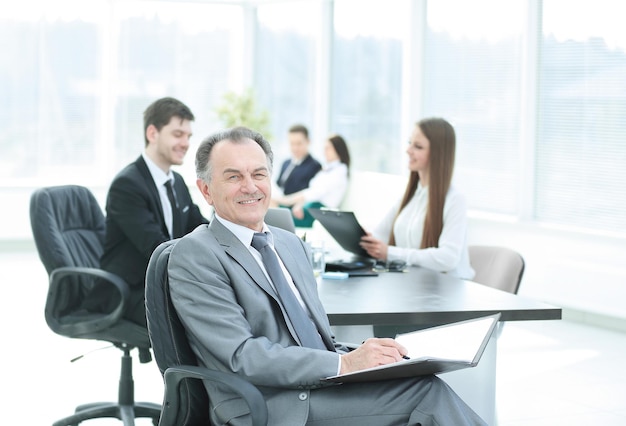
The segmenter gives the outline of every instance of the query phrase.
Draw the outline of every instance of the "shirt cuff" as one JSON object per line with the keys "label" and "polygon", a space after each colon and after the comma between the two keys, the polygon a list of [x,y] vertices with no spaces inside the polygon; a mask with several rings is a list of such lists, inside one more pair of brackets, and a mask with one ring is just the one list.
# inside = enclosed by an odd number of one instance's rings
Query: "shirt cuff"
{"label": "shirt cuff", "polygon": [[406,261],[406,259],[404,259],[403,253],[403,249],[396,246],[388,246],[387,255],[387,261],[399,260]]}

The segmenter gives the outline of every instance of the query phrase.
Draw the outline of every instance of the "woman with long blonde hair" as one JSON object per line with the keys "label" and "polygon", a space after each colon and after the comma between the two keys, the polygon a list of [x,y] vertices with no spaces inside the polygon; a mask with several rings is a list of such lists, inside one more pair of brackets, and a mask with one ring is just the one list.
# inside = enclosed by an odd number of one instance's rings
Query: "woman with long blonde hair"
{"label": "woman with long blonde hair", "polygon": [[474,272],[470,265],[466,239],[467,223],[467,209],[464,197],[451,186],[455,157],[456,138],[454,128],[443,118],[427,118],[418,122],[412,133],[407,151],[410,174],[404,196],[394,204],[377,228],[362,238],[361,245],[372,257],[386,261],[400,261],[438,271],[449,273],[464,279],[473,279]]}

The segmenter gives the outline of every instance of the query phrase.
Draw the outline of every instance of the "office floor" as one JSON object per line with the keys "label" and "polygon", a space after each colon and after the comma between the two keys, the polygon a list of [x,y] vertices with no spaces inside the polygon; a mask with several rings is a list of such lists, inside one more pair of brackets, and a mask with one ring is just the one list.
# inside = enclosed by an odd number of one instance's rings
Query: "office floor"
{"label": "office floor", "polygon": [[[626,334],[593,327],[570,321],[563,320],[540,322],[512,322],[506,324],[498,343],[497,398],[497,416],[499,426],[609,425],[626,425],[626,369],[623,362],[626,349]],[[3,276],[4,297],[0,298],[0,312],[3,338],[0,356],[5,394],[2,424],[46,425],[71,413],[76,405],[87,402],[112,400],[116,398],[119,373],[120,351],[114,348],[102,349],[106,343],[63,338],[52,333],[46,326],[43,312],[47,287],[46,273],[34,250],[1,250],[0,255],[0,270]],[[139,364],[135,359],[134,367],[136,397],[138,401],[161,402],[162,382],[155,363]],[[85,422],[85,425],[120,425],[115,418]],[[96,350],[75,362],[69,360],[92,350]],[[136,421],[138,426],[152,424],[144,419]]]}

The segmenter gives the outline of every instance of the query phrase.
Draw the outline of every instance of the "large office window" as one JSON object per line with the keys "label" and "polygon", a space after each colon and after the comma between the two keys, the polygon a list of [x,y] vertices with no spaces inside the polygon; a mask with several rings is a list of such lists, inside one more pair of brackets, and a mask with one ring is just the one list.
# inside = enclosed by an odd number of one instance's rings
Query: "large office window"
{"label": "large office window", "polygon": [[[173,96],[188,104],[196,117],[193,129],[192,143],[197,144],[212,131],[221,126],[216,121],[214,110],[229,89],[240,85],[242,75],[243,25],[241,8],[216,4],[188,3],[169,1],[136,1],[132,2],[116,2],[114,26],[120,28],[115,47],[117,54],[112,89],[115,93],[115,145],[117,168],[134,158],[143,147],[141,113],[149,103],[162,96]],[[192,168],[194,158],[188,157],[185,166]]]}
{"label": "large office window", "polygon": [[470,2],[462,0],[438,0],[428,2],[423,67],[423,116],[441,116],[452,123],[457,133],[457,153],[454,184],[466,194],[470,208],[498,213],[516,215],[518,211],[518,195],[521,188],[519,156],[520,136],[520,110],[521,106],[520,83],[522,71],[522,44],[525,20],[524,1],[477,0]]}
{"label": "large office window", "polygon": [[50,182],[73,173],[89,179],[97,168],[99,139],[94,125],[99,119],[102,71],[100,59],[102,54],[101,39],[106,5],[104,1],[82,2],[59,1],[53,5],[43,2],[24,1],[3,8],[0,18],[0,37],[2,49],[0,60],[0,138],[3,153],[0,162],[0,179],[8,186],[18,186],[44,180]]}
{"label": "large office window", "polygon": [[[0,69],[0,139],[3,149],[0,177],[4,186],[35,186],[77,182],[92,186],[106,186],[114,174],[143,150],[142,113],[150,102],[162,96],[174,96],[188,104],[196,116],[193,143],[218,127],[214,110],[225,92],[242,83],[243,15],[241,7],[233,5],[172,1],[131,1],[95,0],[87,2],[72,0],[56,0],[52,2],[27,0],[15,4],[0,15],[0,32],[3,50]],[[193,172],[193,160],[184,165]]]}
{"label": "large office window", "polygon": [[316,154],[321,153],[323,145],[319,142],[319,136],[315,132],[317,95],[320,89],[318,85],[318,65],[321,59],[318,55],[318,45],[320,37],[321,21],[320,3],[316,1],[302,2],[303,1],[260,5],[257,9],[258,26],[256,41],[254,79],[261,106],[270,112],[273,141],[277,162],[289,155],[286,142],[287,131],[290,126],[297,123],[303,124],[311,130],[312,149]]}
{"label": "large office window", "polygon": [[342,134],[346,139],[354,159],[354,167],[363,170],[402,173],[404,165],[403,150],[405,145],[401,139],[401,130],[402,80],[402,40],[407,31],[409,5],[407,1],[386,2],[367,0],[336,0],[334,12],[330,100],[330,132]]}
{"label": "large office window", "polygon": [[539,71],[539,91],[536,170],[536,220],[624,234],[626,227],[626,39],[619,1],[562,1],[552,0],[543,2],[543,33]]}
{"label": "large office window", "polygon": [[[224,93],[252,84],[261,106],[269,110],[277,157],[286,157],[285,132],[292,123],[300,122],[310,126],[317,155],[322,157],[321,141],[332,131],[345,136],[352,153],[354,169],[406,174],[406,120],[442,115],[456,127],[458,144],[454,184],[467,196],[469,208],[532,221],[624,235],[626,203],[626,36],[621,19],[620,2],[609,0],[421,0],[333,0],[238,1],[160,0],[22,0],[0,13],[0,136],[0,190],[5,194],[18,188],[76,182],[105,189],[115,173],[142,151],[142,112],[151,101],[162,96],[176,96],[188,104],[196,115],[192,148],[182,172],[193,175],[193,145],[221,126],[214,112]],[[418,110],[420,117],[408,117]]]}

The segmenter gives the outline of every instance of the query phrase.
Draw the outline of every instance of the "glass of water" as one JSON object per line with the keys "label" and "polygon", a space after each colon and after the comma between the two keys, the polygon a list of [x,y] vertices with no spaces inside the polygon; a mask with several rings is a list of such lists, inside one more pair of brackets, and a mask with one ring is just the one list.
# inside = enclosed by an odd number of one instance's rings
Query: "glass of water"
{"label": "glass of water", "polygon": [[319,277],[325,270],[325,250],[323,241],[315,241],[310,243],[311,259],[311,263],[315,277]]}

